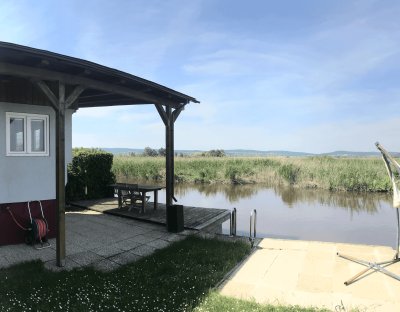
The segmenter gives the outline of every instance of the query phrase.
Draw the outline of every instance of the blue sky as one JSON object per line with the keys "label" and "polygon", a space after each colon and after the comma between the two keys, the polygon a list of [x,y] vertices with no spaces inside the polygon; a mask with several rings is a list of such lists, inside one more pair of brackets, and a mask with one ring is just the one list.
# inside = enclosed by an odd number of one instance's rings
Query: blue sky
{"label": "blue sky", "polygon": [[[0,2],[0,40],[26,45],[85,59],[125,71],[156,82],[197,98],[202,103],[189,105],[176,122],[175,149],[231,149],[286,150],[312,152],[326,152],[338,150],[372,151],[377,140],[390,150],[400,151],[400,1],[269,1],[265,0],[241,1],[196,0],[186,1],[5,1]],[[73,146],[106,147],[158,148],[164,146],[164,126],[153,105],[97,109],[80,109],[73,117]]]}

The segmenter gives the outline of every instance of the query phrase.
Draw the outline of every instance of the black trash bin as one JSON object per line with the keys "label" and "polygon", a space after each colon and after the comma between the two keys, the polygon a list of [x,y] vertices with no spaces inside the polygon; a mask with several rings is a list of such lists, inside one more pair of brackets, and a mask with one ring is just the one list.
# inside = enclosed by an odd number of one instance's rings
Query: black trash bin
{"label": "black trash bin", "polygon": [[167,228],[168,232],[178,233],[184,230],[184,224],[183,209],[183,205],[171,205],[167,207]]}

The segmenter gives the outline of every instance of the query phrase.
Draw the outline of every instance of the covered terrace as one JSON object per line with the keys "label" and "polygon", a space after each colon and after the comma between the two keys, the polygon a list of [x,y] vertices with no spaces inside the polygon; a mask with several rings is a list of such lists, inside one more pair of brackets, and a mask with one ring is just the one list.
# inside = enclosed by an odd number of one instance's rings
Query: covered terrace
{"label": "covered terrace", "polygon": [[114,69],[84,60],[34,48],[4,42],[0,42],[0,102],[35,105],[50,106],[55,112],[56,119],[55,123],[56,141],[55,155],[56,161],[56,175],[55,179],[56,191],[57,226],[56,243],[56,262],[58,266],[64,266],[66,257],[65,236],[65,178],[66,174],[65,163],[66,148],[65,143],[65,113],[67,109],[73,109],[122,105],[141,105],[146,104],[153,105],[160,116],[165,126],[166,162],[166,203],[167,207],[173,203],[174,197],[174,123],[187,104],[192,103],[200,103],[192,97],[145,79]]}

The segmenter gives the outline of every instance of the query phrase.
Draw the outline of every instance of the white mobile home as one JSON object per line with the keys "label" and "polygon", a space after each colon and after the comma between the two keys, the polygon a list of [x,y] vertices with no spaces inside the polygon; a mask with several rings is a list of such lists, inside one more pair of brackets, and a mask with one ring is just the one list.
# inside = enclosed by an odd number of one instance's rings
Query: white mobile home
{"label": "white mobile home", "polygon": [[[56,197],[55,178],[56,171],[55,148],[56,144],[55,131],[55,112],[48,106],[31,105],[23,103],[18,104],[0,101],[0,170],[1,174],[0,181],[0,207],[2,207],[0,214],[0,245],[24,242],[24,233],[16,224],[9,213],[6,209],[8,206],[20,222],[29,219],[27,204],[30,201],[40,201],[43,207],[44,213],[49,223],[49,237],[54,237],[56,233],[56,220],[55,201]],[[66,162],[71,162],[72,140],[71,122],[73,110],[66,110],[65,129]],[[32,202],[32,215],[37,217],[40,213],[39,202]]]}

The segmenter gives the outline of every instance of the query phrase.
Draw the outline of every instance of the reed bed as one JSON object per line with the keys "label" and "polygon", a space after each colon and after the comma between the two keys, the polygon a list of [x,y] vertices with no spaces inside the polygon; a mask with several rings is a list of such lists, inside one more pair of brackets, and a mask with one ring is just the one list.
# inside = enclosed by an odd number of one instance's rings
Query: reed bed
{"label": "reed bed", "polygon": [[[261,158],[245,157],[225,157],[221,158],[203,157],[175,157],[175,178],[176,182],[195,183],[231,183],[235,184],[264,183],[288,184],[298,187],[327,189],[337,191],[384,192],[391,191],[391,184],[382,161],[378,158],[340,158],[322,156],[318,157],[265,157]],[[113,170],[117,178],[162,181],[165,177],[165,159],[161,157],[136,157],[118,156],[114,158]]]}

